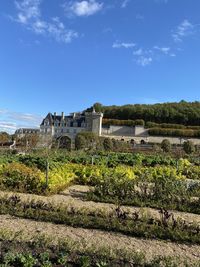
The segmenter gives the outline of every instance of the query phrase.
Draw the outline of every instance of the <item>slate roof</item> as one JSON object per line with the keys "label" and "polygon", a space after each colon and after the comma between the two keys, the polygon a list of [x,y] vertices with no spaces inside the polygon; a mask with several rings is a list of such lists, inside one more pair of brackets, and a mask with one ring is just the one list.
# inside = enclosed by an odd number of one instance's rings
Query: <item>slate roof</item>
{"label": "slate roof", "polygon": [[57,120],[59,123],[64,122],[72,122],[74,123],[75,121],[78,125],[78,127],[80,127],[83,121],[84,122],[85,122],[85,118],[84,114],[79,114],[79,113],[74,117],[73,115],[65,116],[64,115],[64,120],[62,116],[63,115],[53,115],[52,113],[48,113],[46,117],[43,120],[41,124],[41,126],[44,126],[45,121],[48,120],[49,120],[49,124],[50,126],[54,125],[54,124]]}

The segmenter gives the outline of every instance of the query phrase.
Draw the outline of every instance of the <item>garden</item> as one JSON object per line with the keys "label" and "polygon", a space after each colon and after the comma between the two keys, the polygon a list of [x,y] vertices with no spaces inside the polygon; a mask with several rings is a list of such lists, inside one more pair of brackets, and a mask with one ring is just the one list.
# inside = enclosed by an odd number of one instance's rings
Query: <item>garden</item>
{"label": "garden", "polygon": [[[166,153],[158,154],[99,152],[97,153],[52,151],[47,155],[41,151],[26,155],[0,154],[0,212],[1,216],[9,215],[21,219],[35,221],[79,229],[88,229],[92,231],[101,231],[105,233],[112,233],[130,238],[136,238],[140,240],[158,240],[172,244],[181,244],[188,246],[196,246],[198,252],[194,262],[186,259],[180,263],[180,259],[163,255],[147,259],[144,252],[131,251],[131,260],[127,255],[119,258],[115,253],[107,249],[106,255],[102,256],[101,248],[97,248],[98,252],[84,251],[79,248],[73,249],[62,244],[54,246],[46,243],[41,251],[36,243],[31,243],[17,238],[1,237],[1,245],[5,250],[1,257],[1,262],[6,266],[200,266],[200,222],[199,218],[200,212],[200,173],[199,158],[195,156],[187,156],[182,159]],[[89,188],[78,200],[74,200],[73,205],[69,201],[57,203],[51,200],[55,196],[61,196],[73,186],[81,186]],[[197,217],[197,221],[188,220],[190,214]],[[188,214],[186,219],[181,218],[182,211]],[[153,213],[149,212],[144,213],[143,209],[153,209]],[[12,253],[8,253],[7,245],[12,246]],[[83,203],[81,207],[76,206],[76,202]],[[89,203],[93,203],[96,208],[92,209]],[[27,247],[26,251],[15,248]],[[98,204],[102,203],[102,209],[98,209]],[[140,210],[133,210],[136,206]],[[177,211],[180,217],[176,215]]]}

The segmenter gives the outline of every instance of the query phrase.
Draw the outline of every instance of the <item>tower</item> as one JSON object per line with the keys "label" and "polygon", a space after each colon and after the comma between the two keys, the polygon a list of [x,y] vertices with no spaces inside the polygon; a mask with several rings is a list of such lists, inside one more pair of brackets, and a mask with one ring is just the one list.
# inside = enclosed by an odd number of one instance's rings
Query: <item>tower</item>
{"label": "tower", "polygon": [[99,136],[101,136],[102,128],[102,123],[103,113],[97,112],[95,110],[93,106],[93,111],[91,112],[86,112],[85,115],[86,125],[87,131],[93,132],[94,133]]}

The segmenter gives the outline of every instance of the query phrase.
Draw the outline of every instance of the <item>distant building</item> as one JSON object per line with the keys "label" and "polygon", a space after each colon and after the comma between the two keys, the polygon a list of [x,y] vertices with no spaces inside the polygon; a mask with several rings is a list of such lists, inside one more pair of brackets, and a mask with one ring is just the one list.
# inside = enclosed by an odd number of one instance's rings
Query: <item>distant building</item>
{"label": "distant building", "polygon": [[65,116],[63,111],[60,115],[49,113],[47,115],[43,120],[40,126],[40,133],[43,135],[48,135],[56,138],[64,136],[66,136],[73,140],[78,133],[85,131],[92,132],[98,135],[99,136],[101,136],[102,128],[102,121],[103,115],[104,114],[96,112],[95,112],[94,108],[92,112],[78,113],[73,113],[68,116]]}
{"label": "distant building", "polygon": [[38,134],[40,133],[40,129],[34,128],[19,128],[21,129],[17,129],[15,132],[15,135],[19,138],[21,138],[25,136],[26,135],[34,134]]}

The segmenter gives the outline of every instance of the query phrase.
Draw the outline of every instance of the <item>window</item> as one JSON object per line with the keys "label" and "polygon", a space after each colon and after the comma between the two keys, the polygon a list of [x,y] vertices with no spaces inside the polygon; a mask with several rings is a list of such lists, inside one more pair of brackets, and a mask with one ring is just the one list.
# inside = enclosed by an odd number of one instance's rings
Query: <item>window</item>
{"label": "window", "polygon": [[49,120],[45,120],[44,125],[47,126],[49,125]]}
{"label": "window", "polygon": [[77,132],[77,130],[75,129],[73,131],[75,135]]}

